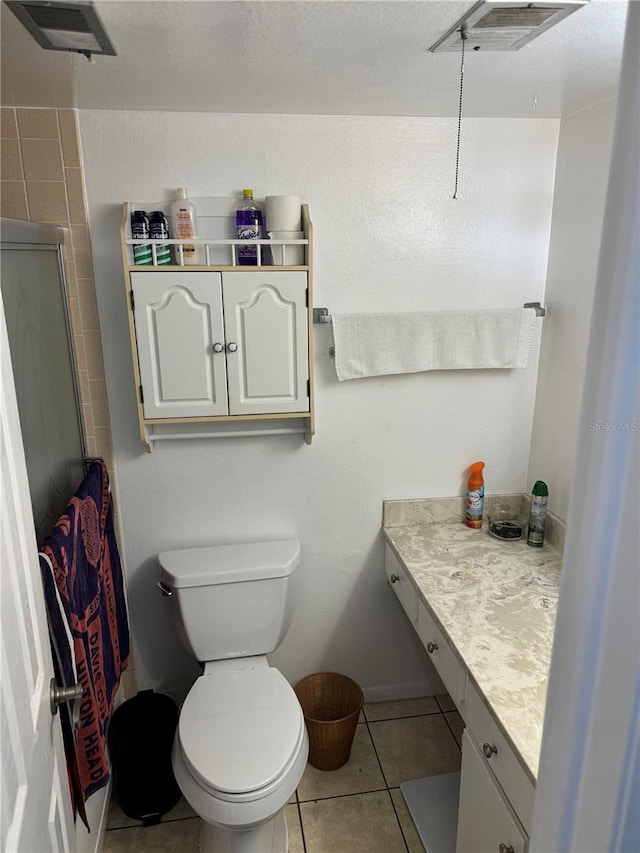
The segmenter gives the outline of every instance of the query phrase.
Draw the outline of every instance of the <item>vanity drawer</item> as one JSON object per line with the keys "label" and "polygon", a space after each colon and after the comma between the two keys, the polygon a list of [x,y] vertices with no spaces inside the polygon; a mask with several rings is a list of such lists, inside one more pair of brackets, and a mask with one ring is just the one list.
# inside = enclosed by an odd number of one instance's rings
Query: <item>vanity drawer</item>
{"label": "vanity drawer", "polygon": [[414,628],[416,627],[418,615],[418,601],[417,592],[408,577],[406,572],[387,543],[385,546],[385,572],[395,594]]}
{"label": "vanity drawer", "polygon": [[465,721],[468,729],[482,751],[485,763],[492,771],[506,795],[527,833],[530,833],[535,792],[535,787],[501,732],[473,684],[467,683]]}
{"label": "vanity drawer", "polygon": [[513,853],[526,853],[528,846],[528,838],[517,817],[486,764],[482,755],[474,741],[465,730],[462,736],[462,762],[456,846],[456,853],[495,853],[509,851]]}
{"label": "vanity drawer", "polygon": [[420,638],[451,697],[459,710],[462,714],[465,704],[466,680],[466,673],[460,661],[454,654],[450,645],[423,604],[419,601],[418,608],[418,623],[417,630]]}

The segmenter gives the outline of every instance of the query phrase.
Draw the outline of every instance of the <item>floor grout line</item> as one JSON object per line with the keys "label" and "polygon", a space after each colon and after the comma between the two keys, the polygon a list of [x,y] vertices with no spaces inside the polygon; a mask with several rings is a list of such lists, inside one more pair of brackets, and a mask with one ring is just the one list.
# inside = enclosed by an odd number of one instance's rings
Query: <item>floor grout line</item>
{"label": "floor grout line", "polygon": [[303,853],[307,853],[306,841],[303,822],[301,807],[301,803],[298,797],[297,790],[296,791],[296,802],[298,814],[300,825],[301,837],[302,841]]}
{"label": "floor grout line", "polygon": [[378,753],[372,733],[368,722],[366,722],[367,729],[373,748],[375,755],[379,765],[384,783],[388,791],[389,785]]}
{"label": "floor grout line", "polygon": [[347,797],[350,797],[382,792],[390,789],[385,785],[381,787],[360,791],[355,791],[350,793],[340,794],[336,794],[328,796],[320,796],[307,800],[300,800],[301,805],[309,803],[320,802],[325,802],[334,799],[343,799]]}
{"label": "floor grout line", "polygon": [[387,790],[393,811],[395,815],[396,819],[407,853],[409,853],[409,846],[396,808],[394,800],[391,794],[391,789],[387,788]]}
{"label": "floor grout line", "polygon": [[456,745],[461,753],[461,747],[451,725],[450,724],[447,718],[446,713],[452,713],[450,712],[443,712],[443,716],[446,724],[453,737]]}

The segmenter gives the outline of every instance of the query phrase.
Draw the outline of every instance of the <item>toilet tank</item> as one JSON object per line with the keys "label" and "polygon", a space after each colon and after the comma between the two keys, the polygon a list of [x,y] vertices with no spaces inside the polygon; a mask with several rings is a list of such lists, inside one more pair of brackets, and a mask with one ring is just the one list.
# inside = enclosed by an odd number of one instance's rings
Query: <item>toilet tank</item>
{"label": "toilet tank", "polygon": [[300,544],[296,539],[246,544],[223,545],[163,552],[159,554],[161,584],[166,588],[172,621],[182,644],[193,657],[202,662],[271,653],[282,642],[290,626],[294,607],[296,587],[296,569],[300,561]]}

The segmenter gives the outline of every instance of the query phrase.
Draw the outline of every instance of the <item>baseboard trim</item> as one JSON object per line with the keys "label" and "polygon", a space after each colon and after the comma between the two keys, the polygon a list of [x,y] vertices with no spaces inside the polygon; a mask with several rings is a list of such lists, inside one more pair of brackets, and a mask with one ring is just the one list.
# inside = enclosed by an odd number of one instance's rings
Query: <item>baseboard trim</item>
{"label": "baseboard trim", "polygon": [[432,684],[426,680],[421,681],[370,687],[363,687],[365,702],[389,701],[414,698],[432,695],[436,693]]}

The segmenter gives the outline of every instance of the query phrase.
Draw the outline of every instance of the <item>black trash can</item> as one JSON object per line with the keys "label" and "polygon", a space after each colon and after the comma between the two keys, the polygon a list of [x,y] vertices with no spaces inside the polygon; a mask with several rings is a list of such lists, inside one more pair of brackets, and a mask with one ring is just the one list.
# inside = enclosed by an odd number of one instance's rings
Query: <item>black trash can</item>
{"label": "black trash can", "polygon": [[109,744],[119,802],[123,812],[128,816],[142,821],[145,826],[159,822],[162,815],[171,810],[182,796],[174,776],[171,763],[171,751],[178,720],[178,708],[173,699],[166,695],[148,690],[140,692],[117,708],[112,717],[109,728]]}

